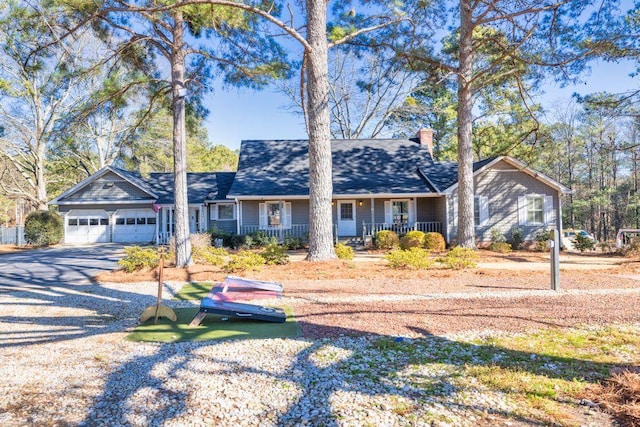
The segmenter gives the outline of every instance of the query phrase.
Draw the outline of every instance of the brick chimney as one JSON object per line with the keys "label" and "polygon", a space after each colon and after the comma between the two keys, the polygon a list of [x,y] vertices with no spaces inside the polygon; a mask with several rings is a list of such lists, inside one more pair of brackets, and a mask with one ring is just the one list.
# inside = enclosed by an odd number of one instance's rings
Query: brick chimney
{"label": "brick chimney", "polygon": [[429,151],[429,152],[433,160],[433,138],[434,130],[427,128],[422,128],[417,132],[416,137],[419,141],[421,145],[425,146]]}

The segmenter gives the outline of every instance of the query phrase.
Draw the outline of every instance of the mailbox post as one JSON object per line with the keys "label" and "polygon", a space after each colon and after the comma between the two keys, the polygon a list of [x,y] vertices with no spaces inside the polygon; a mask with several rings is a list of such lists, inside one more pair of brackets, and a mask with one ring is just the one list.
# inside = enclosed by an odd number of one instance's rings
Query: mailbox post
{"label": "mailbox post", "polygon": [[561,290],[560,289],[559,258],[559,232],[555,229],[550,229],[550,239],[548,242],[548,247],[550,248],[551,272],[551,289],[557,291]]}

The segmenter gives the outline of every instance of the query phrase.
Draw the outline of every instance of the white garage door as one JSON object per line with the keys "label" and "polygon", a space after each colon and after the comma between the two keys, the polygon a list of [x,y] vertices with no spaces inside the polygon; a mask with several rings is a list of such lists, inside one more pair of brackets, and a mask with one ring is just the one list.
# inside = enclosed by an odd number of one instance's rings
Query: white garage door
{"label": "white garage door", "polygon": [[109,215],[103,210],[72,210],[67,214],[65,236],[65,243],[77,243],[81,244],[90,243],[105,243],[109,242]]}
{"label": "white garage door", "polygon": [[113,241],[119,243],[149,243],[155,241],[156,227],[156,213],[151,209],[120,209],[114,215],[114,232]]}

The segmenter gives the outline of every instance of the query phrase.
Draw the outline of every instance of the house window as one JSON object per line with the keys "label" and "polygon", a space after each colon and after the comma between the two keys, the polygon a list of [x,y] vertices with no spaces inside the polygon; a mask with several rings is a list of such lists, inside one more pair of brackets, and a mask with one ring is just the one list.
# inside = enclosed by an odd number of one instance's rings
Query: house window
{"label": "house window", "polygon": [[217,219],[220,220],[233,220],[234,218],[234,206],[231,204],[219,204],[221,205],[217,205],[218,212]]}
{"label": "house window", "polygon": [[267,226],[271,227],[281,226],[281,207],[279,202],[266,202],[267,216]]}
{"label": "house window", "polygon": [[351,203],[340,203],[340,218],[343,220],[352,220],[354,219],[353,212],[353,204]]}
{"label": "house window", "polygon": [[488,225],[488,218],[489,214],[488,199],[486,196],[474,196],[474,227],[483,227]]}
{"label": "house window", "polygon": [[409,211],[408,200],[402,201],[392,201],[392,218],[394,224],[408,224],[409,220]]}
{"label": "house window", "polygon": [[527,224],[544,224],[544,205],[545,201],[543,196],[533,195],[535,196],[527,196],[526,203],[526,218]]}
{"label": "house window", "polygon": [[474,224],[476,227],[480,226],[481,221],[480,220],[480,204],[477,196],[475,197],[474,198]]}

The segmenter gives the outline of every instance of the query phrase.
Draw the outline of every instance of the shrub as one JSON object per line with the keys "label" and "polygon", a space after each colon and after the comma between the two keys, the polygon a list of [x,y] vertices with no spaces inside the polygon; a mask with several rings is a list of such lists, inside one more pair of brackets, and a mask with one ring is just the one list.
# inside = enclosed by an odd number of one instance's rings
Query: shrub
{"label": "shrub", "polygon": [[151,269],[157,267],[159,262],[159,256],[155,248],[148,247],[144,248],[137,246],[125,247],[125,257],[118,261],[118,265],[122,267],[128,273],[144,269]]}
{"label": "shrub", "polygon": [[257,270],[261,266],[265,264],[265,259],[259,254],[249,251],[243,250],[235,254],[230,256],[230,260],[223,266],[223,270],[230,273],[243,271],[248,270]]}
{"label": "shrub", "polygon": [[574,243],[574,247],[582,252],[586,250],[591,250],[595,249],[596,242],[593,240],[582,234],[578,233],[577,232]]}
{"label": "shrub", "polygon": [[492,242],[489,247],[490,250],[494,252],[503,253],[508,253],[512,252],[512,246],[509,244],[505,242]]}
{"label": "shrub", "polygon": [[515,227],[511,229],[511,239],[510,243],[513,250],[517,250],[521,247],[520,246],[524,240],[524,230],[521,228]]}
{"label": "shrub", "polygon": [[477,258],[477,253],[473,249],[460,247],[455,247],[444,257],[438,258],[438,262],[442,263],[446,268],[454,269],[457,270],[467,268],[473,268],[477,266],[475,261]]}
{"label": "shrub", "polygon": [[491,243],[504,243],[506,242],[506,238],[498,229],[494,228],[490,231],[491,237]]}
{"label": "shrub", "polygon": [[227,255],[228,255],[227,251],[222,248],[213,247],[211,246],[202,247],[197,245],[192,247],[192,254],[195,262],[199,264],[204,264],[216,266],[219,266],[223,264]]}
{"label": "shrub", "polygon": [[35,211],[28,215],[25,221],[24,233],[26,242],[35,246],[47,246],[56,244],[61,242],[63,234],[63,226],[61,218],[58,214],[48,211]]}
{"label": "shrub", "polygon": [[245,241],[242,247],[247,248],[263,248],[273,244],[277,244],[279,242],[275,236],[270,236],[264,231],[260,230],[260,231],[253,232],[245,236]]}
{"label": "shrub", "polygon": [[425,237],[425,233],[421,231],[410,231],[400,239],[400,248],[405,250],[413,247],[422,248],[424,244]]}
{"label": "shrub", "polygon": [[284,265],[289,263],[289,256],[286,252],[286,248],[282,246],[276,245],[268,245],[265,249],[260,255],[264,258],[266,264],[271,265]]}
{"label": "shrub", "polygon": [[192,248],[203,248],[211,246],[212,238],[209,233],[193,233],[189,235]]}
{"label": "shrub", "polygon": [[547,230],[543,230],[538,232],[537,232],[535,236],[536,246],[536,250],[544,252],[549,250],[549,248],[547,248],[547,241],[550,240],[550,232]]}
{"label": "shrub", "polygon": [[424,248],[429,251],[433,251],[440,252],[445,250],[446,244],[444,237],[440,233],[436,232],[427,232],[424,237]]}
{"label": "shrub", "polygon": [[398,235],[394,232],[390,230],[382,230],[377,233],[375,238],[376,242],[376,247],[379,249],[392,249],[397,248],[399,244],[399,240]]}
{"label": "shrub", "polygon": [[294,250],[303,249],[305,246],[305,242],[302,238],[298,237],[285,237],[283,244],[288,250]]}
{"label": "shrub", "polygon": [[223,243],[223,245],[236,249],[243,247],[245,243],[246,236],[233,233],[229,235],[228,240],[227,242]]}
{"label": "shrub", "polygon": [[215,244],[216,239],[217,240],[221,240],[222,242],[222,246],[225,246],[230,247],[231,245],[230,240],[231,234],[219,229],[215,227],[212,227],[208,232],[210,235],[212,244]]}
{"label": "shrub", "polygon": [[354,257],[354,252],[352,247],[341,243],[339,243],[335,245],[334,249],[336,254],[339,259],[346,260],[352,260]]}
{"label": "shrub", "polygon": [[407,250],[394,250],[388,253],[385,257],[390,268],[397,269],[408,269],[415,270],[428,269],[434,264],[433,260],[429,258],[429,252],[422,248],[413,247]]}

